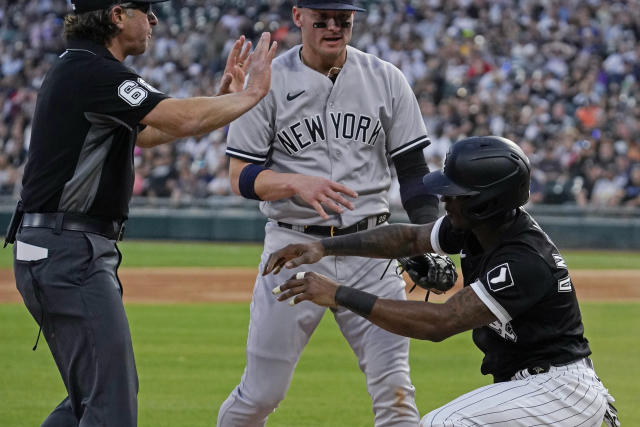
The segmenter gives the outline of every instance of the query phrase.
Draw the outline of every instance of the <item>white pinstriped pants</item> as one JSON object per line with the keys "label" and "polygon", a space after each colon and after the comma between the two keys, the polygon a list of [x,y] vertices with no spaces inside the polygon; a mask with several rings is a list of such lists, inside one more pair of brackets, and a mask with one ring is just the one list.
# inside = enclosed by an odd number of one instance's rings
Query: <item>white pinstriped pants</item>
{"label": "white pinstriped pants", "polygon": [[497,426],[600,426],[613,398],[597,377],[592,367],[590,360],[585,358],[568,365],[550,368],[548,372],[531,376],[527,370],[519,371],[510,381],[493,384],[479,388],[463,395],[424,416],[420,423],[420,427]]}

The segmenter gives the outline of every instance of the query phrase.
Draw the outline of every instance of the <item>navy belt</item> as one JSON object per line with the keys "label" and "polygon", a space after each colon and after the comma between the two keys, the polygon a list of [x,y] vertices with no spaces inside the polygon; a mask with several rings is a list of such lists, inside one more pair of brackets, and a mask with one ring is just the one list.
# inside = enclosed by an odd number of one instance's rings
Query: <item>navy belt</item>
{"label": "navy belt", "polygon": [[[365,218],[360,221],[346,228],[340,228],[333,226],[325,226],[315,225],[301,226],[280,222],[276,223],[281,227],[291,229],[305,233],[325,237],[330,237],[344,235],[366,230],[369,228],[369,218]],[[387,221],[390,215],[388,212],[383,214],[380,214],[374,217],[376,226],[381,224]]]}
{"label": "navy belt", "polygon": [[26,228],[47,228],[52,229],[59,234],[63,230],[85,232],[97,234],[101,235],[111,240],[122,240],[125,228],[124,221],[110,221],[75,213],[25,213],[21,225]]}

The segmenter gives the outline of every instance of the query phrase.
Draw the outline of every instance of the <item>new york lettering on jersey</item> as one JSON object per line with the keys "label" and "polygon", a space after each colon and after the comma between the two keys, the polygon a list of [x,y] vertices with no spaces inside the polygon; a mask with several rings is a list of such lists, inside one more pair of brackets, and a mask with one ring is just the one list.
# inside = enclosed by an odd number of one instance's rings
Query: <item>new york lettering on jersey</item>
{"label": "new york lettering on jersey", "polygon": [[326,122],[320,114],[310,117],[306,117],[277,131],[276,136],[280,144],[288,154],[293,155],[318,142],[327,143],[327,136],[331,137],[334,141],[347,142],[351,141],[358,142],[371,146],[375,145],[382,129],[381,121],[362,114],[350,112],[328,112],[331,125],[327,128]]}

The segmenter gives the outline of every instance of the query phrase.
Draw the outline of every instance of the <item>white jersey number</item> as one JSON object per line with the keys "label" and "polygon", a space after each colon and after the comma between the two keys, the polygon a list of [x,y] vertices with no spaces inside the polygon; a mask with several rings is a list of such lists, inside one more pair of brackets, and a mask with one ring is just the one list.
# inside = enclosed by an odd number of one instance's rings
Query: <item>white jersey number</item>
{"label": "white jersey number", "polygon": [[148,92],[137,83],[133,81],[129,80],[125,80],[118,88],[118,96],[132,106],[137,106],[141,104],[143,100],[148,96]]}

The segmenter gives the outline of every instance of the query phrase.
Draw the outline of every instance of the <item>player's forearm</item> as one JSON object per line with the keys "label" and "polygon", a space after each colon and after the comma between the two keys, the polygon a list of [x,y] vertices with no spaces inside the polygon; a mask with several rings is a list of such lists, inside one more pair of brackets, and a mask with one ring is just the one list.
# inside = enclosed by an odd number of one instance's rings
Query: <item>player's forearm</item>
{"label": "player's forearm", "polygon": [[175,137],[181,137],[204,134],[228,124],[253,107],[265,94],[246,90],[241,92],[215,97],[197,97],[182,99],[169,98],[161,101],[141,122]]}
{"label": "player's forearm", "polygon": [[450,336],[442,326],[446,315],[444,312],[442,304],[436,304],[413,301],[403,301],[384,299],[378,299],[375,304],[371,313],[367,318],[371,322],[384,329],[395,334],[417,339],[435,341],[441,341]]}
{"label": "player's forearm", "polygon": [[[279,173],[269,169],[265,169],[258,174],[250,184],[253,190],[260,200],[271,201],[292,197],[296,194],[296,190],[293,184],[296,180],[296,174],[283,173]],[[232,157],[230,158],[229,173],[230,181],[232,189],[237,195],[243,195],[241,189],[241,177],[244,169],[251,164],[244,161]]]}
{"label": "player's forearm", "polygon": [[297,174],[285,173],[281,173],[270,170],[266,170],[258,175],[255,181],[254,190],[261,200],[268,201],[273,201],[293,197],[297,193],[294,185]]}
{"label": "player's forearm", "polygon": [[487,325],[498,319],[480,299],[471,287],[467,286],[457,292],[443,304],[428,303],[413,301],[401,301],[378,298],[366,318],[373,323],[384,329],[396,334],[418,339],[437,341],[441,341],[453,335]]}
{"label": "player's forearm", "polygon": [[394,258],[419,254],[433,251],[430,244],[430,235],[433,223],[425,225],[395,224],[379,227],[366,231],[342,236],[323,239],[321,243],[324,249],[324,255],[351,256],[358,256],[376,258]]}
{"label": "player's forearm", "polygon": [[149,148],[166,143],[172,142],[177,139],[176,137],[167,133],[161,131],[151,126],[147,126],[143,131],[139,133],[136,142],[136,146],[143,148]]}

